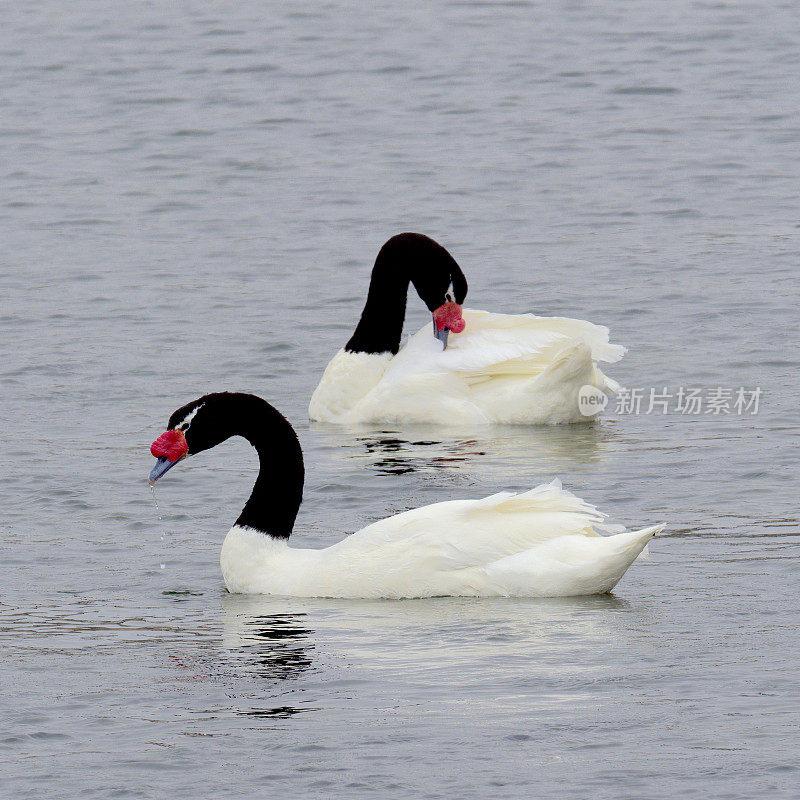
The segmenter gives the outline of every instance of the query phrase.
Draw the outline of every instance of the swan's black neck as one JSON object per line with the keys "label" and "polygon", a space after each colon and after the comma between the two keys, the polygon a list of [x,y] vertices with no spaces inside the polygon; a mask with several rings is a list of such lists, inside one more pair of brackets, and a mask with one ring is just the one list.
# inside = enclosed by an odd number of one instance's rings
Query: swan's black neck
{"label": "swan's black neck", "polygon": [[376,354],[389,352],[395,355],[399,349],[403,329],[409,283],[413,283],[421,298],[432,312],[444,303],[447,288],[453,285],[457,303],[462,303],[467,290],[466,281],[458,265],[446,249],[428,237],[418,233],[403,233],[390,238],[379,251],[373,269],[366,303],[355,331],[345,347],[348,352]]}
{"label": "swan's black neck", "polygon": [[233,436],[243,436],[257,450],[260,464],[259,473],[250,497],[236,522],[238,526],[252,528],[274,538],[285,539],[289,537],[302,500],[304,469],[301,447],[291,424],[267,402],[255,395],[223,392],[206,395],[173,415],[175,421],[186,417],[186,410],[196,406],[198,411],[185,431],[190,455],[215,446]]}
{"label": "swan's black neck", "polygon": [[344,348],[348,351],[375,354],[390,352],[395,355],[399,350],[405,316],[410,275],[404,265],[395,259],[388,242],[378,254],[372,273],[367,299],[359,322],[352,336]]}
{"label": "swan's black neck", "polygon": [[[252,403],[242,404],[239,420],[240,435],[244,436],[257,451],[260,465],[259,473],[251,494],[236,522],[238,526],[252,528],[274,538],[289,539],[302,499],[304,479],[304,466],[301,448],[293,427],[277,410],[259,398],[253,398],[264,405],[257,410],[252,408]],[[251,410],[256,413],[246,413]]]}

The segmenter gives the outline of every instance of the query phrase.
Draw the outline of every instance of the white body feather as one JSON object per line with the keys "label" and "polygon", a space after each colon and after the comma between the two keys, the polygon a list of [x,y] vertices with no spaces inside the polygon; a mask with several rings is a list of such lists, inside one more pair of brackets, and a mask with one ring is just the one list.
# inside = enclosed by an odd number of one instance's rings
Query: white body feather
{"label": "white body feather", "polygon": [[521,494],[501,493],[482,499],[443,502],[408,511],[371,524],[338,543],[321,550],[289,548],[287,541],[274,539],[251,529],[235,527],[228,532],[221,552],[221,566],[227,589],[236,593],[349,598],[397,598],[443,596],[567,596],[609,593],[661,526],[603,536],[597,530],[619,531],[620,527],[603,525],[604,515],[561,487],[558,480]]}
{"label": "white body feather", "polygon": [[608,343],[609,329],[581,320],[531,315],[508,315],[464,309],[463,316],[467,326],[462,334],[451,333],[446,351],[433,337],[429,324],[412,337],[397,355],[338,352],[328,365],[309,403],[309,417],[314,420],[342,423],[527,424],[551,424],[587,421],[578,408],[579,388],[587,384],[606,392],[618,390],[618,384],[605,376],[597,366],[598,361],[615,362],[623,356],[626,348]]}

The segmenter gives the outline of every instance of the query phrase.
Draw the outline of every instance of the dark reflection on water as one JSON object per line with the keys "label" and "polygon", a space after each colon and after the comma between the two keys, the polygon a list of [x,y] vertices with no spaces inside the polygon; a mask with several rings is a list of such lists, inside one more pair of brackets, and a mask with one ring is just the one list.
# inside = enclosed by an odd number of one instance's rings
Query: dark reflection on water
{"label": "dark reflection on water", "polygon": [[280,706],[272,708],[243,710],[238,712],[246,716],[269,718],[284,719],[299,714],[317,710],[311,707],[305,708],[300,708],[288,706]]}
{"label": "dark reflection on water", "polygon": [[[274,611],[275,604],[254,604],[246,597],[226,595],[222,599],[225,623],[224,642],[226,652],[225,663],[236,686],[236,713],[247,716],[280,719],[316,710],[314,705],[285,702],[293,697],[291,688],[304,674],[313,668],[314,632],[307,624],[308,618],[306,612]],[[265,704],[264,700],[281,701],[274,705]]]}
{"label": "dark reflection on water", "polygon": [[272,680],[285,680],[297,677],[312,665],[311,653],[313,647],[308,638],[312,631],[297,624],[304,614],[275,614],[266,616],[257,616],[245,621],[246,632],[242,636],[245,643],[243,647],[251,658],[255,671],[262,677]]}
{"label": "dark reflection on water", "polygon": [[363,427],[341,427],[326,423],[311,423],[310,428],[324,436],[331,444],[344,448],[353,459],[362,460],[379,474],[396,475],[420,471],[440,472],[497,464],[503,469],[512,468],[515,461],[537,464],[544,470],[555,468],[561,469],[570,464],[601,463],[617,445],[618,435],[611,425],[596,422],[552,427],[495,426],[443,429],[424,426],[371,431]]}
{"label": "dark reflection on water", "polygon": [[[473,441],[449,440],[441,441],[431,440],[411,441],[399,438],[390,433],[377,433],[370,436],[357,436],[355,441],[363,446],[369,456],[380,456],[371,460],[373,469],[380,474],[405,474],[423,469],[438,470],[452,469],[477,457],[484,456],[485,452],[474,448],[477,443]],[[443,452],[448,455],[434,455]]]}

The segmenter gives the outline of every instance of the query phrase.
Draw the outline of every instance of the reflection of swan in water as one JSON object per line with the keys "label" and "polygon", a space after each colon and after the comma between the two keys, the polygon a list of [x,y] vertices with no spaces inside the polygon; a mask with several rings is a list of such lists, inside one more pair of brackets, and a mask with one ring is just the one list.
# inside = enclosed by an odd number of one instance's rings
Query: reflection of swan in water
{"label": "reflection of swan in water", "polygon": [[379,434],[356,436],[356,442],[364,447],[367,457],[376,471],[381,474],[403,474],[418,471],[427,467],[432,470],[455,469],[475,458],[486,455],[479,447],[479,443],[475,440],[465,439],[444,443],[433,440],[420,440],[412,441],[400,438],[391,433]]}
{"label": "reflection of swan in water", "polygon": [[[575,649],[603,651],[611,639],[619,639],[619,620],[625,628],[631,617],[611,612],[636,611],[631,604],[612,595],[535,599],[481,599],[450,597],[417,600],[371,601],[276,597],[265,595],[227,595],[222,598],[224,617],[224,645],[231,651],[270,649],[275,643],[270,637],[252,637],[252,626],[259,627],[267,620],[292,620],[303,627],[303,646],[309,659],[313,650],[318,681],[339,680],[345,672],[348,683],[358,684],[360,667],[366,668],[368,681],[374,681],[373,668],[384,668],[394,675],[401,667],[405,676],[434,669],[457,670],[462,677],[465,670],[486,670],[499,663],[519,665],[550,662],[555,658],[571,661]],[[591,672],[596,664],[574,665],[577,670]],[[283,677],[299,677],[307,673],[307,667]],[[320,697],[308,697],[308,703],[318,702]]]}
{"label": "reflection of swan in water", "polygon": [[312,662],[304,643],[311,631],[298,625],[304,615],[296,614],[271,614],[246,620],[245,625],[252,642],[245,648],[251,652],[256,670],[264,677],[279,680],[283,680],[294,677],[310,667]]}
{"label": "reflection of swan in water", "polygon": [[[290,612],[283,609],[263,607],[255,608],[242,601],[242,596],[225,596],[222,601],[225,614],[223,641],[224,647],[240,656],[246,671],[270,682],[291,682],[313,667],[312,653],[315,648],[311,638],[314,632],[306,626],[306,614],[302,612]],[[248,708],[240,713],[252,716],[282,718],[313,709],[296,705],[284,704],[271,707]],[[281,694],[287,687],[280,687]]]}
{"label": "reflection of swan in water", "polygon": [[379,474],[401,474],[420,471],[438,472],[468,468],[480,464],[482,474],[493,468],[501,473],[522,463],[526,469],[541,473],[558,472],[571,465],[582,465],[602,462],[612,448],[616,433],[606,425],[536,427],[524,426],[494,426],[477,429],[448,429],[446,439],[441,438],[441,430],[428,426],[411,426],[400,429],[371,430],[363,427],[346,428],[313,422],[310,427],[328,440],[330,444],[341,448],[341,453],[345,458],[365,461]]}

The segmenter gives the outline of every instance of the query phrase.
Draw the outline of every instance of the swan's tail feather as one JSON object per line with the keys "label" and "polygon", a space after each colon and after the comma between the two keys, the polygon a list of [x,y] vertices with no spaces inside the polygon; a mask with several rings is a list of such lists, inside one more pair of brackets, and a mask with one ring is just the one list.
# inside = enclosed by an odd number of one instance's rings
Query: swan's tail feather
{"label": "swan's tail feather", "polygon": [[659,524],[643,530],[643,535],[647,535],[647,539],[645,544],[637,558],[638,560],[645,561],[649,561],[651,560],[649,548],[649,543],[652,538],[662,532],[666,527],[666,523],[661,523]]}
{"label": "swan's tail feather", "polygon": [[665,528],[664,523],[646,528],[605,536],[590,537],[577,535],[569,535],[549,540],[524,552],[513,554],[486,566],[486,572],[491,581],[510,595],[527,596],[533,593],[542,596],[559,596],[601,594],[610,592],[641,553],[653,536]]}
{"label": "swan's tail feather", "polygon": [[649,543],[652,538],[663,531],[666,527],[666,523],[662,523],[635,531],[626,532],[617,536],[628,536],[630,539],[629,547],[633,550],[640,547],[634,559],[649,560],[650,555],[649,550]]}

